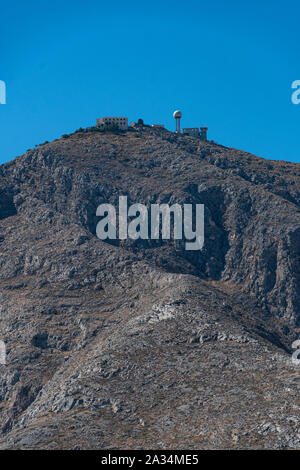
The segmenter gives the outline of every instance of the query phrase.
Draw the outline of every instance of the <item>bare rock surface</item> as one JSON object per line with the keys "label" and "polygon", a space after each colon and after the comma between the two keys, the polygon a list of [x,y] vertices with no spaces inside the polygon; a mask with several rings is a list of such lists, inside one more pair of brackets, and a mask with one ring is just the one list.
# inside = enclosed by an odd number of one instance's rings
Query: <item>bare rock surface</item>
{"label": "bare rock surface", "polygon": [[[291,344],[300,334],[300,166],[282,161],[268,161],[238,150],[145,126],[123,132],[79,132],[32,150],[0,168],[0,338],[7,345],[7,364],[0,367],[0,449],[181,449],[300,448],[299,397],[300,368],[291,362]],[[205,243],[202,251],[186,251],[181,241],[141,240],[110,243],[101,241],[95,236],[97,206],[105,201],[117,206],[119,195],[127,195],[129,203],[203,203],[205,207]]]}

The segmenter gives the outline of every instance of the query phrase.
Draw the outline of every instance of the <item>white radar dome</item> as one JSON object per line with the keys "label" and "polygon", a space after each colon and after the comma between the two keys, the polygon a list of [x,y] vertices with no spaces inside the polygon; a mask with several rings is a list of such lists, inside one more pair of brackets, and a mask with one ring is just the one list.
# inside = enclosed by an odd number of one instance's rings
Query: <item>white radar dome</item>
{"label": "white radar dome", "polygon": [[174,110],[173,117],[176,118],[181,118],[182,116],[182,115],[181,111],[177,110],[175,112]]}

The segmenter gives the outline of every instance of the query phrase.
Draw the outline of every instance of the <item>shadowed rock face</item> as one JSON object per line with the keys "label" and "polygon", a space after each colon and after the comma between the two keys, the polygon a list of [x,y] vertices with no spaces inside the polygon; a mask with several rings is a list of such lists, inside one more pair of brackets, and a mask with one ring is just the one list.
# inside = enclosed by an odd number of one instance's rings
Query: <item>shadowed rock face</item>
{"label": "shadowed rock face", "polygon": [[[124,133],[84,132],[44,145],[0,167],[0,334],[7,347],[7,365],[0,365],[0,448],[300,448],[299,401],[299,368],[291,362],[291,343],[300,336],[300,202],[299,165],[265,160],[243,152],[161,130],[141,127]],[[179,241],[140,240],[104,243],[95,236],[97,205],[106,202],[118,205],[119,195],[128,195],[128,203],[201,203],[205,205],[205,244],[203,250],[189,253]]]}

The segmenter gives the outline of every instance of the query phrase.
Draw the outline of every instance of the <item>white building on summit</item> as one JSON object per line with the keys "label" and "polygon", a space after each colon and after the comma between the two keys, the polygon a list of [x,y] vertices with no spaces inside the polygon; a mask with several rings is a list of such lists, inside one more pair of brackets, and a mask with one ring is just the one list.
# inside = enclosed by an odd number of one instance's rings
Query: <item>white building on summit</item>
{"label": "white building on summit", "polygon": [[128,128],[128,118],[126,117],[102,117],[104,118],[100,118],[96,119],[97,127],[103,128],[103,129],[110,125],[114,125],[118,127],[121,130],[127,130]]}

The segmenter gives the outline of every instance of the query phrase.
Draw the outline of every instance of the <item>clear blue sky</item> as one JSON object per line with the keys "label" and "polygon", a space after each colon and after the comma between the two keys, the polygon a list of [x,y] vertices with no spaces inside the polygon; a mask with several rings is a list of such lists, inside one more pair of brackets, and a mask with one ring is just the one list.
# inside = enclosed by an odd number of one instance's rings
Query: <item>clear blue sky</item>
{"label": "clear blue sky", "polygon": [[170,129],[174,129],[172,114],[175,108],[183,111],[182,126],[187,127],[205,125],[209,127],[209,138],[224,145],[242,149],[267,158],[300,161],[300,106],[291,103],[291,83],[300,78],[300,5],[298,1],[176,1],[147,1],[41,0],[37,1],[1,2],[0,59],[0,79],[7,83],[7,105],[0,105],[0,162],[8,161],[39,143],[59,137],[80,127],[94,125],[96,117],[108,115],[126,115],[130,121],[142,117],[146,123],[163,123]]}

